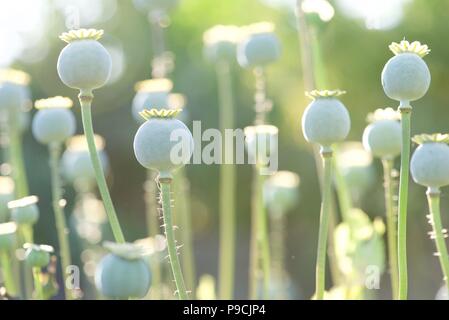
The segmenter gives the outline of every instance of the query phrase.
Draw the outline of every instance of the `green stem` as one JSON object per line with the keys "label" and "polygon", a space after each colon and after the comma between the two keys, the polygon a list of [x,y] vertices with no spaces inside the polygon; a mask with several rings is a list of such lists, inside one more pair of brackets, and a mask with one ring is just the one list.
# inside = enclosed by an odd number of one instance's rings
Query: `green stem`
{"label": "green stem", "polygon": [[41,271],[39,267],[34,267],[33,266],[32,271],[34,282],[35,294],[35,298],[38,300],[43,300],[44,294],[43,287],[40,279],[40,275]]}
{"label": "green stem", "polygon": [[382,159],[384,175],[385,206],[386,210],[387,232],[388,251],[389,257],[390,276],[391,280],[392,294],[393,298],[396,298],[398,294],[398,272],[397,239],[397,235],[396,216],[394,211],[393,192],[392,169],[393,171],[393,159]]}
{"label": "green stem", "polygon": [[258,283],[260,270],[259,269],[259,258],[260,252],[258,244],[258,238],[257,238],[259,222],[259,215],[257,209],[257,205],[258,199],[256,189],[257,191],[258,177],[259,174],[255,169],[253,175],[252,187],[251,212],[251,222],[250,245],[249,270],[249,299],[254,300],[258,298]]}
{"label": "green stem", "polygon": [[1,264],[4,283],[6,290],[7,294],[12,297],[17,297],[18,295],[18,291],[16,287],[15,281],[11,266],[12,266],[12,262],[10,258],[9,253],[8,251],[1,251],[0,254],[0,264]]}
{"label": "green stem", "polygon": [[[157,210],[156,193],[156,184],[155,180],[156,176],[154,172],[150,170],[147,170],[147,178],[144,184],[145,196],[145,205],[146,221],[148,236],[156,240],[156,236],[160,234],[160,223],[158,214]],[[161,299],[161,292],[162,288],[161,277],[161,264],[158,259],[154,259],[151,265],[152,273],[152,293],[155,300]]]}
{"label": "green stem", "polygon": [[410,150],[410,134],[411,111],[412,109],[408,102],[401,102],[399,109],[401,115],[402,137],[401,162],[400,175],[399,197],[398,214],[398,255],[399,285],[398,299],[403,300],[407,299],[408,276],[407,271],[406,233],[407,221],[407,210],[408,190],[409,172]]}
{"label": "green stem", "polygon": [[324,173],[322,201],[320,217],[319,234],[317,251],[316,272],[316,299],[321,301],[324,297],[325,283],[326,259],[327,242],[328,234],[329,222],[332,187],[332,150],[328,149],[322,149],[321,153],[323,158],[324,166]]}
{"label": "green stem", "polygon": [[[62,187],[60,173],[60,167],[61,143],[49,144],[51,177],[52,185],[52,203],[55,219],[57,233],[60,251],[61,268],[63,279],[65,279],[65,274],[71,264],[71,256],[69,240],[69,230],[67,227],[66,219],[63,208],[61,203],[62,199]],[[65,284],[63,282],[64,293],[67,300],[72,300],[73,298],[72,294]]]}
{"label": "green stem", "polygon": [[22,136],[19,127],[18,119],[19,115],[14,113],[10,115],[9,132],[10,144],[9,151],[9,155],[12,167],[13,172],[13,176],[15,184],[15,192],[17,198],[21,198],[25,197],[29,195],[29,190],[24,161],[23,155],[22,142]]}
{"label": "green stem", "polygon": [[268,231],[267,215],[265,206],[263,200],[263,186],[265,179],[265,175],[260,174],[257,169],[254,174],[258,177],[257,188],[257,211],[259,216],[258,221],[258,231],[257,236],[261,254],[260,258],[261,260],[262,273],[263,285],[263,299],[269,299],[270,289],[270,253]]}
{"label": "green stem", "polygon": [[429,188],[427,194],[431,218],[430,220],[433,227],[433,237],[436,243],[437,250],[438,252],[438,256],[444,277],[444,279],[446,286],[446,290],[449,290],[449,259],[447,247],[445,241],[445,234],[443,231],[441,219],[440,208],[440,194],[439,190],[436,191]]}
{"label": "green stem", "polygon": [[89,150],[91,160],[99,190],[104,204],[108,218],[115,240],[119,243],[124,243],[125,239],[118,220],[107,185],[103,169],[99,157],[94,138],[94,132],[92,123],[91,104],[93,97],[92,92],[87,92],[81,91],[79,97],[81,106],[83,127]]}
{"label": "green stem", "polygon": [[172,216],[171,208],[170,189],[171,179],[164,178],[159,180],[161,188],[161,194],[163,214],[164,220],[165,232],[170,262],[177,290],[180,300],[184,300],[188,299],[187,293],[183,276],[178,256],[176,241],[174,235]]}
{"label": "green stem", "polygon": [[191,293],[190,295],[190,299],[195,299],[196,276],[193,243],[193,238],[191,222],[192,218],[190,209],[189,182],[187,179],[184,167],[178,170],[176,179],[174,182],[174,192],[178,197],[178,206],[175,207],[175,220],[179,226],[180,230],[180,238],[183,245],[182,265],[185,277],[185,280],[187,287]]}
{"label": "green stem", "polygon": [[270,225],[271,229],[270,234],[271,249],[272,255],[272,275],[277,283],[281,284],[281,290],[277,290],[276,294],[276,298],[281,299],[288,299],[288,295],[286,291],[286,281],[285,276],[286,272],[285,265],[285,252],[286,248],[285,243],[285,232],[286,234],[285,225],[285,213],[278,210],[278,212],[272,212],[270,220]]}
{"label": "green stem", "polygon": [[336,158],[335,157],[333,163],[334,167],[333,174],[334,178],[334,182],[336,187],[337,195],[341,213],[342,221],[348,221],[350,213],[350,211],[353,206],[351,196],[349,191],[348,186],[342,174]]}
{"label": "green stem", "polygon": [[[232,299],[234,288],[235,266],[235,239],[236,235],[235,226],[235,166],[227,161],[227,157],[233,155],[232,150],[227,150],[224,143],[222,157],[223,163],[220,167],[219,204],[220,208],[219,212],[220,222],[220,231],[219,286],[219,298],[226,300]],[[227,61],[220,61],[217,65],[217,69],[218,89],[220,105],[219,111],[220,127],[223,136],[225,136],[225,129],[234,129],[234,110],[230,66]]]}

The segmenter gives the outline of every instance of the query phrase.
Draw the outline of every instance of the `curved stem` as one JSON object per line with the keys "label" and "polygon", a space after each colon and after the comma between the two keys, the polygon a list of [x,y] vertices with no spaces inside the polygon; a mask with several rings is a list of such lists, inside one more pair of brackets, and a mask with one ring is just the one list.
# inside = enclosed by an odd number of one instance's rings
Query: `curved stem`
{"label": "curved stem", "polygon": [[442,227],[441,217],[440,210],[440,192],[433,192],[429,190],[427,194],[430,212],[430,220],[433,227],[433,233],[432,237],[435,241],[438,253],[438,256],[444,277],[444,279],[446,286],[446,290],[449,290],[449,259],[447,247],[445,241],[445,234]]}
{"label": "curved stem", "polygon": [[397,240],[397,235],[396,216],[394,211],[393,192],[392,174],[393,166],[393,159],[382,159],[384,175],[385,206],[386,211],[387,233],[387,238],[389,261],[390,274],[392,293],[393,299],[397,298],[398,292],[398,273]]}
{"label": "curved stem", "polygon": [[102,166],[95,143],[94,136],[94,132],[92,123],[91,104],[93,97],[92,92],[80,92],[79,98],[81,106],[83,127],[88,146],[90,157],[94,170],[98,186],[106,211],[108,218],[115,240],[119,243],[124,243],[125,239],[118,220],[107,185]]}
{"label": "curved stem", "polygon": [[[148,236],[154,239],[160,232],[160,223],[158,214],[157,210],[156,197],[156,184],[155,180],[156,176],[154,172],[150,170],[147,170],[147,178],[144,184],[145,196],[145,205],[146,221]],[[162,288],[161,283],[161,263],[156,258],[151,265],[152,275],[152,290],[154,299],[161,299],[161,292]]]}
{"label": "curved stem", "polygon": [[[56,144],[49,144],[51,177],[52,183],[52,204],[55,218],[58,240],[60,249],[61,271],[63,279],[65,279],[65,274],[71,264],[71,254],[68,233],[69,235],[69,230],[67,227],[66,219],[61,201],[62,201],[62,188],[59,165],[61,150],[61,145],[57,142]],[[71,300],[73,299],[72,294],[63,282],[64,291],[66,299]]]}
{"label": "curved stem", "polygon": [[174,235],[171,206],[170,190],[171,179],[159,179],[160,184],[161,188],[161,194],[163,214],[165,230],[166,239],[170,262],[177,290],[180,300],[184,300],[188,299],[187,293],[183,276],[178,256],[176,241]]}
{"label": "curved stem", "polygon": [[[229,156],[233,156],[232,150],[227,150],[225,143],[222,152],[222,164],[220,167],[219,203],[220,209],[220,231],[219,284],[219,295],[220,299],[228,300],[233,298],[235,270],[235,206],[235,166],[227,161]],[[220,106],[219,110],[220,122],[220,129],[224,137],[226,129],[233,129],[234,125],[234,110],[230,66],[227,61],[220,61],[217,65],[217,75]]]}
{"label": "curved stem", "polygon": [[2,271],[2,273],[7,294],[12,297],[17,297],[18,295],[18,291],[15,283],[14,274],[13,276],[11,265],[12,267],[12,262],[10,258],[9,253],[8,251],[1,251],[0,254],[0,263]]}
{"label": "curved stem", "polygon": [[40,275],[41,271],[39,267],[34,267],[33,266],[32,271],[34,282],[35,294],[35,298],[38,300],[43,300],[44,296],[44,293],[42,284],[40,279]]}
{"label": "curved stem", "polygon": [[399,285],[398,299],[403,300],[407,299],[408,282],[407,265],[406,239],[407,217],[408,184],[409,178],[410,145],[410,132],[411,110],[411,106],[407,103],[401,102],[399,109],[401,115],[402,137],[401,160],[399,194],[398,217],[398,255]]}
{"label": "curved stem", "polygon": [[329,226],[330,206],[331,195],[332,191],[331,187],[332,183],[332,151],[321,151],[324,165],[324,177],[322,201],[321,207],[320,220],[318,244],[317,250],[316,273],[316,299],[321,301],[324,297],[325,283],[326,259],[326,255],[328,231]]}

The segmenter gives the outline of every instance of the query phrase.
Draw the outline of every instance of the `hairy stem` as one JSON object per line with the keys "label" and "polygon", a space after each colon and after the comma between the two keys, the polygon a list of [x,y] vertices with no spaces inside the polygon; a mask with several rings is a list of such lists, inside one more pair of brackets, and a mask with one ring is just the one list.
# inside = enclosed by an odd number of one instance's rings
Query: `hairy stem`
{"label": "hairy stem", "polygon": [[[219,280],[219,298],[227,300],[232,299],[234,288],[235,260],[235,193],[235,167],[232,162],[228,163],[227,158],[233,155],[232,150],[226,149],[224,144],[222,152],[222,158],[223,162],[220,167],[219,204],[220,229],[219,231],[220,235]],[[220,61],[217,65],[218,90],[220,106],[219,110],[220,124],[220,129],[224,137],[226,129],[233,129],[234,125],[234,110],[230,66],[227,61]]]}
{"label": "hairy stem", "polygon": [[407,299],[408,282],[407,263],[407,253],[406,249],[407,241],[406,237],[407,219],[408,184],[409,178],[410,145],[410,131],[411,113],[412,107],[407,103],[400,102],[399,110],[401,114],[402,137],[401,160],[399,194],[398,217],[398,256],[399,284],[398,299],[403,300]]}
{"label": "hairy stem", "polygon": [[398,267],[397,244],[397,236],[396,215],[394,211],[393,192],[392,172],[393,168],[393,159],[382,159],[384,175],[385,206],[386,211],[387,231],[387,238],[389,261],[390,274],[392,293],[393,298],[396,298],[398,294]]}
{"label": "hairy stem", "polygon": [[161,188],[161,197],[165,230],[166,239],[170,262],[174,278],[175,283],[177,288],[177,292],[180,300],[184,300],[188,299],[187,293],[183,276],[180,264],[178,255],[176,242],[174,234],[172,217],[170,189],[171,179],[165,179],[159,179],[160,184]]}
{"label": "hairy stem", "polygon": [[433,237],[435,241],[438,253],[438,256],[444,277],[444,279],[446,286],[446,290],[449,290],[449,258],[446,244],[445,239],[446,236],[443,230],[441,219],[440,208],[440,192],[435,192],[432,190],[428,190],[427,195],[430,212],[430,220],[433,227]]}
{"label": "hairy stem", "polygon": [[[67,226],[65,214],[61,203],[62,199],[62,186],[60,174],[60,163],[61,145],[57,143],[55,144],[50,144],[49,148],[50,156],[50,163],[52,187],[52,203],[55,219],[60,252],[61,268],[63,279],[65,279],[65,274],[71,264],[71,254],[69,240],[69,230]],[[67,300],[73,300],[73,295],[64,283],[63,285],[64,289],[64,293]]]}
{"label": "hairy stem", "polygon": [[330,204],[332,188],[332,151],[322,151],[324,167],[324,178],[322,200],[320,216],[319,234],[317,251],[316,272],[316,291],[315,295],[317,300],[322,300],[324,296],[325,284],[326,258],[327,243],[330,211]]}
{"label": "hairy stem", "polygon": [[94,132],[92,123],[91,104],[93,97],[92,92],[80,92],[79,98],[81,106],[83,127],[88,146],[90,156],[99,190],[105,207],[108,218],[115,240],[119,243],[124,243],[125,239],[118,220],[107,185],[103,169],[99,157],[94,138]]}

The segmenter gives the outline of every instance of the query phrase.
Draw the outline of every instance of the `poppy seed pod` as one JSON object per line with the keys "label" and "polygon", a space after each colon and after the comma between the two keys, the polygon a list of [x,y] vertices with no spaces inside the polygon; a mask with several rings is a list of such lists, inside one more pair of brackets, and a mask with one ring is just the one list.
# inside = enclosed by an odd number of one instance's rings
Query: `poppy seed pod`
{"label": "poppy seed pod", "polygon": [[26,73],[18,70],[10,69],[4,69],[0,71],[0,110],[13,111],[19,111],[23,110],[30,99],[29,91],[27,87],[30,81],[30,76]]}
{"label": "poppy seed pod", "polygon": [[17,225],[13,222],[10,222],[6,223],[0,223],[0,253],[4,251],[8,251],[13,248],[15,244],[16,238]]}
{"label": "poppy seed pod", "polygon": [[151,273],[149,268],[143,257],[145,253],[142,247],[129,243],[120,244],[107,242],[105,246],[110,252],[101,261],[97,267],[95,274],[95,282],[96,286],[105,297],[117,299],[142,298],[147,294],[151,284]]}
{"label": "poppy seed pod", "polygon": [[55,97],[53,98],[45,99],[36,101],[35,106],[38,111],[33,119],[32,126],[32,131],[35,138],[42,144],[59,143],[63,142],[74,134],[76,129],[76,122],[74,114],[68,109],[72,107],[73,103],[69,98],[59,97]]}
{"label": "poppy seed pod", "polygon": [[151,110],[144,110],[141,114],[147,121],[140,126],[134,138],[134,150],[136,158],[141,165],[148,169],[153,169],[158,171],[161,177],[171,177],[171,172],[187,164],[193,152],[194,143],[192,135],[190,131],[183,122],[174,118],[181,110],[159,110],[153,109]]}
{"label": "poppy seed pod", "polygon": [[34,225],[38,221],[39,217],[39,210],[37,205],[38,197],[34,196],[29,196],[16,200],[8,202],[8,207],[11,213],[11,219],[19,225]]}
{"label": "poppy seed pod", "polygon": [[449,142],[449,134],[438,134],[428,135],[424,134],[416,136],[412,139],[415,143],[419,144],[419,146],[412,155],[410,166],[411,174],[415,182],[419,184],[430,188],[437,189],[444,186],[449,185],[449,146],[447,145]]}
{"label": "poppy seed pod", "polygon": [[258,125],[254,126],[251,126],[244,128],[245,140],[249,159],[251,164],[255,164],[259,166],[268,166],[270,161],[273,156],[277,156],[278,152],[278,128],[274,126],[270,125]]}
{"label": "poppy seed pod", "polygon": [[299,191],[298,189],[300,181],[298,174],[288,171],[278,171],[267,179],[265,182],[263,191],[265,203],[270,210],[269,211],[271,215],[283,214],[292,209],[299,201]]}
{"label": "poppy seed pod", "polygon": [[27,265],[31,267],[36,267],[41,268],[47,266],[50,262],[50,257],[54,250],[52,246],[46,245],[39,245],[26,243],[23,247],[26,250],[25,255],[25,260]]}
{"label": "poppy seed pod", "polygon": [[66,85],[72,88],[89,91],[102,87],[108,81],[111,71],[111,56],[101,43],[97,41],[103,34],[103,30],[87,29],[80,29],[61,34],[60,39],[68,43],[68,44],[60,53],[57,64],[57,68],[59,76]]}
{"label": "poppy seed pod", "polygon": [[350,130],[351,123],[349,114],[345,106],[336,98],[346,92],[338,90],[327,90],[319,91],[315,90],[307,94],[310,98],[314,99],[307,107],[302,117],[302,126],[304,137],[308,142],[315,143],[328,147],[334,143],[342,141],[346,138]]}
{"label": "poppy seed pod", "polygon": [[207,30],[203,35],[204,51],[204,55],[207,60],[213,63],[216,63],[220,61],[233,61],[236,57],[236,46],[241,34],[241,30],[239,27],[231,25],[217,25]]}
{"label": "poppy seed pod", "polygon": [[402,139],[401,133],[400,114],[391,108],[384,109],[378,109],[373,113],[368,115],[368,121],[371,122],[365,129],[363,135],[363,147],[374,155],[373,156],[383,159],[392,159],[399,155],[401,151]]}
{"label": "poppy seed pod", "polygon": [[417,41],[410,43],[404,40],[399,43],[392,43],[389,47],[391,51],[395,54],[386,64],[382,72],[381,79],[383,88],[386,95],[392,99],[399,101],[413,101],[419,99],[425,95],[430,85],[431,78],[429,69],[422,58],[430,52],[427,45],[423,45]]}
{"label": "poppy seed pod", "polygon": [[242,67],[248,68],[265,66],[278,60],[281,53],[281,47],[280,42],[274,31],[274,24],[267,22],[262,22],[247,26],[242,28],[242,39],[237,47],[237,60]]}
{"label": "poppy seed pod", "polygon": [[13,179],[7,176],[0,176],[0,223],[8,221],[9,213],[8,207],[8,203],[13,200],[14,200],[14,183]]}
{"label": "poppy seed pod", "polygon": [[132,105],[132,113],[137,122],[141,124],[146,120],[140,116],[140,112],[146,109],[157,109],[168,108],[169,104],[170,93],[173,87],[173,84],[171,80],[165,78],[161,79],[151,79],[138,82],[135,86],[136,94],[133,100]]}

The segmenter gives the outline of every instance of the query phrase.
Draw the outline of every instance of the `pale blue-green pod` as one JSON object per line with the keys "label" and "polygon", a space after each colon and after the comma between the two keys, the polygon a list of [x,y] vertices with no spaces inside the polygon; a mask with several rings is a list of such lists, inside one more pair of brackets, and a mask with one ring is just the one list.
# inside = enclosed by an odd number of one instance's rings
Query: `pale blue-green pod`
{"label": "pale blue-green pod", "polygon": [[27,244],[24,245],[24,249],[26,249],[25,256],[25,260],[27,265],[31,267],[36,267],[41,268],[46,266],[50,263],[51,253],[54,253],[53,247],[46,245]]}
{"label": "pale blue-green pod", "polygon": [[446,143],[440,142],[423,142],[414,152],[411,158],[410,169],[413,180],[419,184],[434,189],[438,189],[449,184],[449,147]]}
{"label": "pale blue-green pod", "polygon": [[363,146],[376,157],[383,159],[392,159],[399,155],[401,151],[401,125],[399,121],[386,119],[384,120],[379,120],[372,123],[365,128],[363,135]]}
{"label": "pale blue-green pod", "polygon": [[398,101],[413,101],[419,99],[425,95],[430,85],[431,77],[430,72],[427,65],[418,53],[405,51],[398,53],[387,62],[382,72],[381,79],[383,88],[386,95],[391,98]]}
{"label": "pale blue-green pod", "polygon": [[[189,129],[179,120],[169,117],[152,117],[140,126],[134,138],[134,150],[136,158],[141,165],[148,169],[152,169],[158,171],[161,177],[171,177],[171,172],[187,164],[192,156],[194,144],[193,137]],[[162,112],[169,110],[159,110]]]}
{"label": "pale blue-green pod", "polygon": [[15,246],[16,242],[16,237],[17,225],[13,222],[9,222],[5,223],[0,223],[0,253],[5,251],[8,252]]}
{"label": "pale blue-green pod", "polygon": [[230,62],[235,60],[236,56],[236,43],[229,41],[219,41],[205,46],[203,50],[203,54],[206,60],[211,62],[216,63],[220,61],[228,61]]}
{"label": "pale blue-green pod", "polygon": [[37,205],[38,199],[36,196],[28,196],[17,200],[9,201],[8,205],[9,210],[10,208],[11,218],[17,225],[34,225],[38,221],[39,217],[39,209]]}
{"label": "pale blue-green pod", "polygon": [[72,88],[88,91],[102,87],[106,83],[110,76],[112,64],[110,55],[103,45],[97,41],[104,31],[91,29],[87,30],[81,29],[79,30],[73,30],[60,36],[60,38],[68,43],[66,47],[61,52],[58,59],[57,66],[58,73],[63,83]]}
{"label": "pale blue-green pod", "polygon": [[136,94],[133,100],[132,107],[132,113],[134,117],[138,123],[143,123],[144,119],[138,114],[145,109],[158,109],[167,108],[169,103],[169,92],[140,92]]}
{"label": "pale blue-green pod", "polygon": [[179,0],[133,0],[133,3],[137,10],[147,13],[153,11],[167,11],[174,8],[178,4]]}
{"label": "pale blue-green pod", "polygon": [[35,115],[32,122],[32,132],[36,140],[43,144],[58,143],[62,143],[74,134],[76,130],[76,121],[74,115],[69,109],[63,108],[48,108],[39,110]]}
{"label": "pale blue-green pod", "polygon": [[8,204],[9,202],[14,200],[14,182],[12,178],[7,176],[0,176],[0,223],[4,222],[9,221],[9,213]]}
{"label": "pale blue-green pod", "polygon": [[203,35],[203,40],[204,46],[203,50],[204,56],[209,62],[216,63],[222,61],[230,62],[236,60],[236,47],[242,32],[240,28],[236,26],[230,25],[216,25],[206,31]]}
{"label": "pale blue-green pod", "polygon": [[15,112],[21,111],[23,106],[25,105],[28,100],[28,92],[25,86],[14,83],[7,82],[0,83],[0,110],[13,111],[17,111]]}
{"label": "pale blue-green pod", "polygon": [[105,296],[109,298],[119,299],[140,298],[144,297],[150,288],[152,276],[148,264],[144,259],[144,248],[130,243],[120,244],[107,242],[103,245],[110,251],[101,261],[96,268],[95,277],[95,283],[98,290]]}
{"label": "pale blue-green pod", "polygon": [[264,184],[264,189],[263,191],[265,203],[269,209],[269,213],[274,216],[284,214],[296,206],[299,201],[299,191],[298,189],[300,180],[298,175],[292,172],[286,171],[278,171],[267,179]]}
{"label": "pale blue-green pod", "polygon": [[256,34],[250,36],[239,44],[237,48],[237,59],[240,65],[245,68],[265,66],[278,60],[281,53],[281,46],[278,38],[273,32],[268,32],[264,33]]}
{"label": "pale blue-green pod", "polygon": [[317,143],[323,146],[329,146],[337,142],[343,141],[347,136],[350,130],[351,123],[349,114],[345,106],[336,97],[318,97],[308,105],[302,117],[302,128],[305,139],[309,142],[313,143]]}

